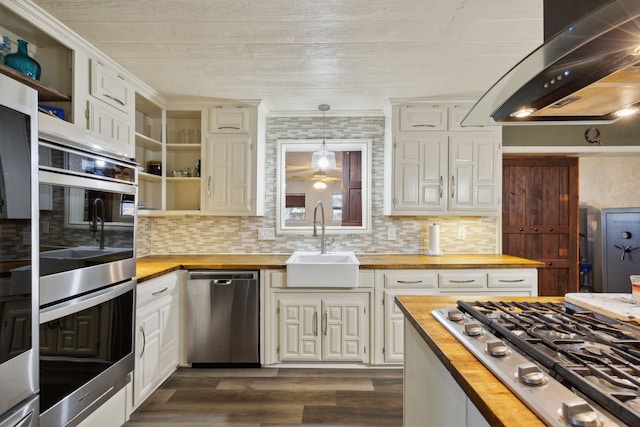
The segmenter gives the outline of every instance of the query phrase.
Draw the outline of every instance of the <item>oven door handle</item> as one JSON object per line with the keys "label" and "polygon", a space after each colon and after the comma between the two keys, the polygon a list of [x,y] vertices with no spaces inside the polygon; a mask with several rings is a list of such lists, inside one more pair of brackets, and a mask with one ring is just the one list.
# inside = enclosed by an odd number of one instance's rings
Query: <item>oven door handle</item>
{"label": "oven door handle", "polygon": [[135,288],[136,280],[130,280],[125,282],[85,295],[69,300],[44,308],[40,309],[40,324],[76,313],[100,304],[115,298]]}

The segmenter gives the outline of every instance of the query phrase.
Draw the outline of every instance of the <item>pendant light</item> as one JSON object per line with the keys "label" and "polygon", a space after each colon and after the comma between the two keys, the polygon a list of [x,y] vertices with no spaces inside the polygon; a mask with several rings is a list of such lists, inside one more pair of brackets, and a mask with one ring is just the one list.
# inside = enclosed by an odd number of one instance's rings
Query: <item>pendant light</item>
{"label": "pendant light", "polygon": [[313,152],[312,156],[311,167],[319,169],[324,170],[328,168],[336,168],[336,162],[335,153],[329,151],[325,141],[325,111],[328,111],[331,107],[327,104],[322,104],[317,107],[323,113],[323,139],[320,151]]}

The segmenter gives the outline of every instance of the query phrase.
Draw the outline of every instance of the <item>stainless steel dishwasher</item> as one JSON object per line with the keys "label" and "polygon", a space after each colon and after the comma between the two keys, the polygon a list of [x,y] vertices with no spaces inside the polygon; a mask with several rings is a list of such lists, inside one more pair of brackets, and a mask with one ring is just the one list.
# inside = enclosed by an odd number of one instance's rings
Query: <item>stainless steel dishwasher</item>
{"label": "stainless steel dishwasher", "polygon": [[188,312],[187,314],[188,360],[192,367],[260,367],[259,350],[259,284],[257,271],[189,271],[187,282]]}

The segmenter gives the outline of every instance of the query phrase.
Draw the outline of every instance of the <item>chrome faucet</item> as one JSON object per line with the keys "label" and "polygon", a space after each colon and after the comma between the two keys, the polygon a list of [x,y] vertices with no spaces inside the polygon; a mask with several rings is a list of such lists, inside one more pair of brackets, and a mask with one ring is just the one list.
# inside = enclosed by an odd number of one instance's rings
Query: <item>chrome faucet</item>
{"label": "chrome faucet", "polygon": [[322,201],[318,201],[314,209],[313,228],[313,236],[317,238],[317,226],[318,222],[317,219],[317,215],[318,207],[320,207],[321,213],[321,235],[320,239],[321,245],[321,253],[324,254],[326,253],[326,243],[327,245],[325,234],[325,222],[324,209]]}
{"label": "chrome faucet", "polygon": [[[100,198],[95,198],[92,205],[92,222],[89,228],[90,231],[93,232],[93,236],[95,239],[95,235],[98,230],[97,222],[100,221],[101,225],[100,231],[99,246],[100,249],[104,249],[104,201]],[[98,204],[100,204],[100,216],[98,216]]]}

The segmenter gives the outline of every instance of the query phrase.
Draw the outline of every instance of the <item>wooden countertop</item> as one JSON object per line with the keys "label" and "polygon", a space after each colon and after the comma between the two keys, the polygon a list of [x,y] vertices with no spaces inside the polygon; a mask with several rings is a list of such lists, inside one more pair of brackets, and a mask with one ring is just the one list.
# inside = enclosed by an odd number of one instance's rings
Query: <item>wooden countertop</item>
{"label": "wooden countertop", "polygon": [[[157,255],[138,258],[136,275],[139,282],[151,279],[175,270],[184,269],[285,269],[287,260],[291,254],[210,254],[208,255]],[[441,256],[414,255],[408,254],[356,254],[360,262],[360,269],[422,269],[507,268],[536,268],[543,267],[543,263],[507,255],[495,254],[453,254]]]}
{"label": "wooden countertop", "polygon": [[560,302],[564,300],[560,297],[545,297],[541,298],[523,297],[492,297],[436,296],[414,296],[398,295],[396,299],[396,303],[409,321],[415,328],[442,363],[489,423],[493,426],[513,426],[517,425],[536,426],[545,426],[542,421],[486,368],[431,315],[432,310],[447,307],[455,307],[458,300],[494,300],[498,301],[507,299],[511,301],[549,301]]}

